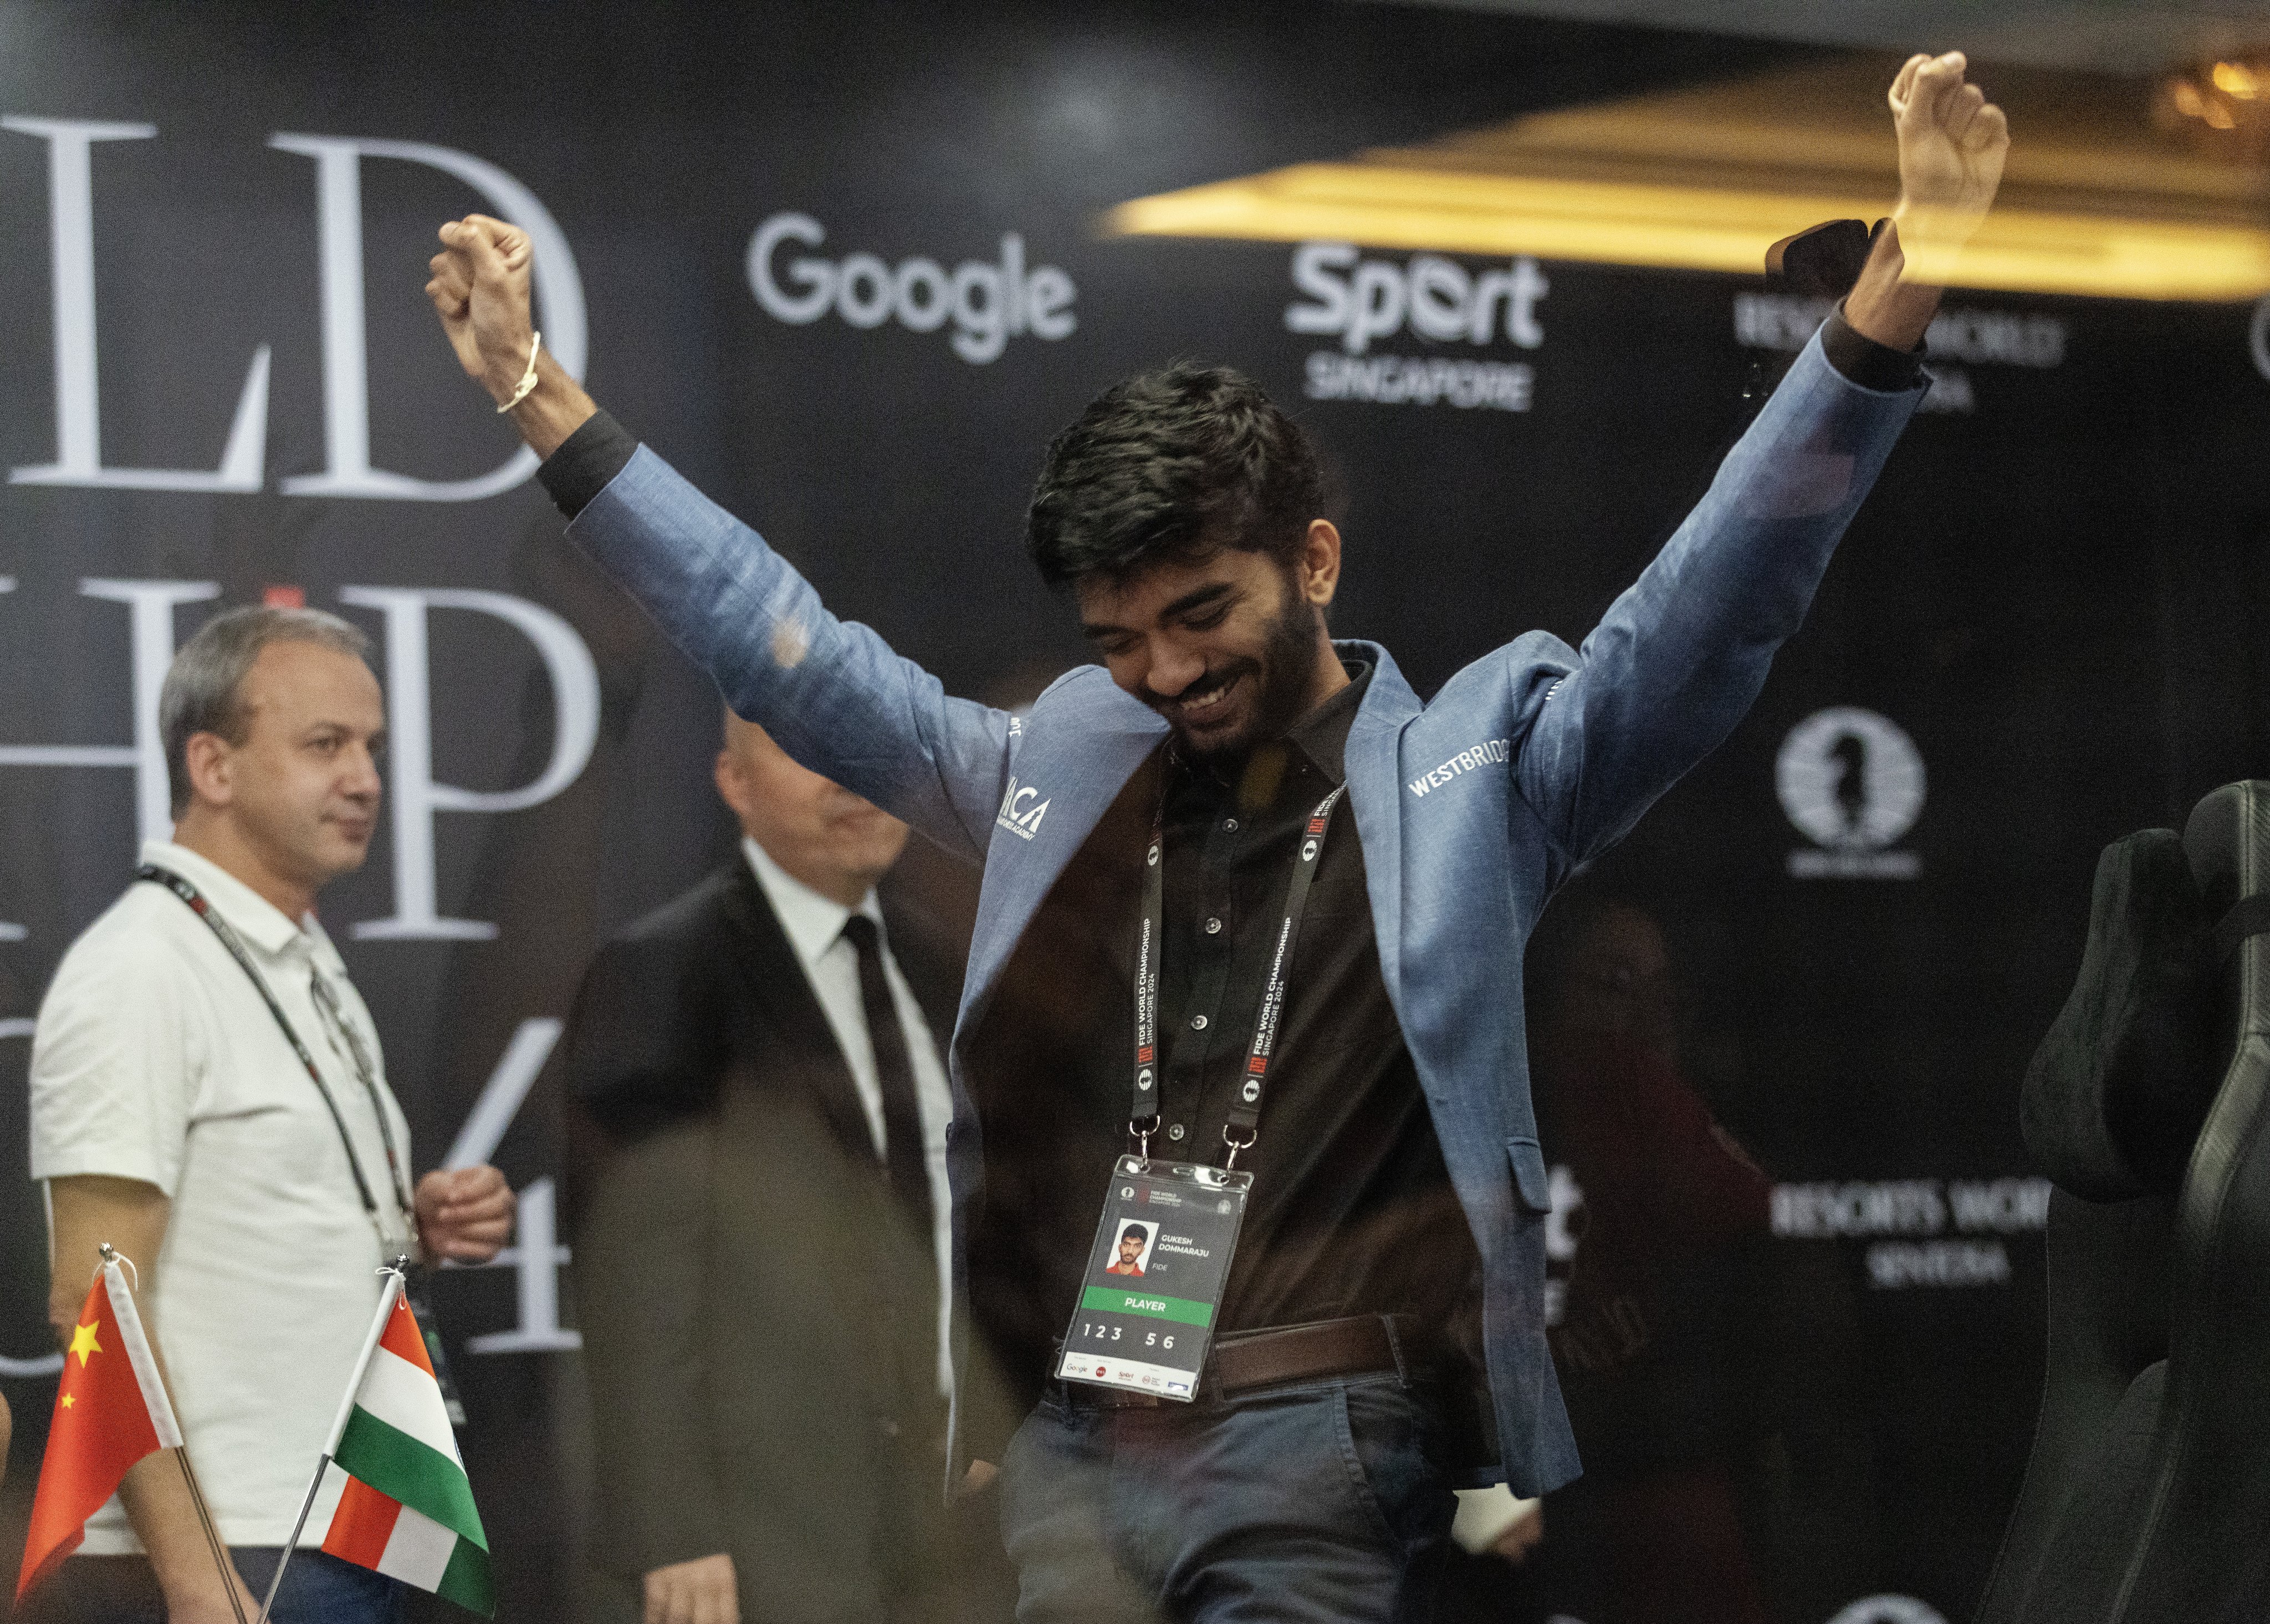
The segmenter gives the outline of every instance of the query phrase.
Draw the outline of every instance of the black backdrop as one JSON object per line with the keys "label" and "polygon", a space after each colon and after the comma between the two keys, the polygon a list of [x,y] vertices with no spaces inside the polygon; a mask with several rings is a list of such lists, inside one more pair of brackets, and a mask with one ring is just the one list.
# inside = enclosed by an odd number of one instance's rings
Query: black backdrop
{"label": "black backdrop", "polygon": [[[1287,330],[1293,248],[1104,238],[1101,212],[1123,200],[1786,59],[1767,46],[1376,6],[893,6],[873,0],[711,16],[695,8],[0,8],[0,1377],[19,1419],[8,1503],[20,1519],[50,1401],[39,1194],[21,1175],[28,1019],[59,953],[118,890],[150,819],[149,699],[172,643],[211,606],[293,588],[382,638],[397,747],[389,827],[367,868],[324,899],[325,918],[376,1013],[424,1164],[493,1153],[524,1196],[522,1244],[499,1266],[446,1280],[445,1309],[467,1378],[467,1456],[498,1556],[506,1617],[561,1617],[575,1552],[582,1398],[560,1279],[565,1257],[546,1235],[557,1116],[540,1066],[583,960],[600,937],[671,894],[716,861],[729,834],[707,784],[714,697],[632,607],[559,539],[560,523],[532,481],[455,501],[406,483],[478,480],[511,455],[512,442],[456,370],[420,293],[433,226],[503,203],[498,170],[556,220],[579,278],[541,313],[614,412],[795,559],[839,611],[879,628],[968,693],[1026,693],[1079,654],[1067,614],[1031,577],[1017,540],[1024,492],[1046,437],[1105,382],[1184,354],[1230,360],[1289,401],[1346,374],[1348,345]],[[2241,309],[1959,296],[1980,319],[1941,336],[1942,382],[1840,553],[1805,631],[1734,740],[1675,790],[1612,862],[1669,923],[1699,1005],[1697,1073],[1717,1110],[1782,1185],[1776,1245],[1812,1249],[1858,1309],[1851,1335],[1819,1356],[1839,1360],[1869,1450],[1866,1550],[1853,1585],[1806,1618],[1872,1591],[1913,1596],[1954,1617],[1970,1605],[2021,1469],[2040,1369],[2039,1188],[2023,1179],[2014,1098],[2025,1059],[2076,962],[2097,848],[2219,783],[2270,769],[2261,486],[2269,392]],[[1799,315],[1742,278],[1547,263],[1538,343],[1429,341],[1406,326],[1365,356],[1531,367],[1525,409],[1446,398],[1307,400],[1349,493],[1350,570],[1336,624],[1382,640],[1422,692],[1520,628],[1575,639],[1640,567],[1739,430],[1753,371],[1771,369]],[[910,309],[879,310],[872,267],[833,313],[777,320],[759,302],[746,263],[768,220],[796,213],[826,234],[782,244],[772,273],[791,296],[794,261],[927,258]],[[958,315],[937,303],[963,265],[1021,257],[1028,330],[992,346],[991,272],[962,275]]]}

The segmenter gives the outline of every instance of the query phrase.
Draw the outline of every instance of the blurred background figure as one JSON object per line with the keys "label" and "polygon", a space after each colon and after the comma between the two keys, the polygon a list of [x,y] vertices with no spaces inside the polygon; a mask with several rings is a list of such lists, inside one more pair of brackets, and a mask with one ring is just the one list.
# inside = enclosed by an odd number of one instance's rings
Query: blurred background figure
{"label": "blurred background figure", "polygon": [[[1838,1405],[1792,1353],[1792,1305],[1806,1304],[1824,1339],[1851,1293],[1840,1279],[1791,1278],[1817,1262],[1770,1246],[1771,1180],[1717,1121],[1680,1061],[1688,1005],[1660,923],[1646,907],[1579,885],[1554,905],[1532,949],[1532,1051],[1542,1139],[1554,1170],[1554,1287],[1547,1305],[1554,1356],[1587,1469],[1583,1479],[1545,1500],[1541,1539],[1524,1563],[1523,1589],[1546,1613],[1564,1613],[1593,1624],[1754,1624],[1819,1614],[1815,1596],[1836,1594],[1851,1551],[1870,1544],[1864,1448],[1830,1437]],[[1843,1532],[1806,1532],[1793,1504],[1813,1474],[1836,1475],[1852,1524]]]}
{"label": "blurred background figure", "polygon": [[1546,942],[1547,970],[1531,1027],[1542,1140],[1581,1203],[1562,1215],[1569,1268],[1549,1339],[1587,1467],[1584,1479],[1547,1499],[1539,1582],[1554,1605],[1593,1624],[1680,1618],[1699,1624],[1766,1624],[1763,1593],[1742,1527],[1736,1485],[1742,1449],[1732,1335],[1724,1317],[1737,1242],[1769,1229],[1770,1183],[1716,1121],[1676,1065],[1679,994],[1660,926],[1633,904],[1577,897],[1562,943]]}
{"label": "blurred background figure", "polygon": [[564,1040],[571,1107],[571,1219],[597,1454],[592,1559],[611,1577],[599,1614],[663,1624],[730,1624],[731,1620],[925,1620],[954,1617],[985,1541],[956,1532],[941,1506],[947,1369],[940,1305],[946,1257],[945,1129],[952,1111],[936,1034],[949,1029],[961,968],[931,930],[875,890],[907,846],[908,829],[856,795],[797,765],[759,727],[729,716],[715,780],[744,835],[730,863],[604,947],[585,977]]}

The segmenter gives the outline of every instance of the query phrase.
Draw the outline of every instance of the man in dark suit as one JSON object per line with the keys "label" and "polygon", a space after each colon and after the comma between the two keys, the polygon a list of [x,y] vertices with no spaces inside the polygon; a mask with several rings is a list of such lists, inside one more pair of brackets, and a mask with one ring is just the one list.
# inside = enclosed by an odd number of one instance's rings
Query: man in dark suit
{"label": "man in dark suit", "polygon": [[730,716],[716,781],[746,835],[732,862],[601,949],[579,992],[564,1046],[574,1130],[571,1170],[575,1272],[596,1427],[595,1563],[642,1591],[645,1624],[924,1620],[946,1616],[957,1564],[939,1497],[948,1381],[939,1304],[946,1256],[945,1129],[952,1109],[934,1034],[949,1030],[959,968],[919,919],[879,906],[874,887],[906,845],[907,827],[850,792],[796,765],[756,726]]}

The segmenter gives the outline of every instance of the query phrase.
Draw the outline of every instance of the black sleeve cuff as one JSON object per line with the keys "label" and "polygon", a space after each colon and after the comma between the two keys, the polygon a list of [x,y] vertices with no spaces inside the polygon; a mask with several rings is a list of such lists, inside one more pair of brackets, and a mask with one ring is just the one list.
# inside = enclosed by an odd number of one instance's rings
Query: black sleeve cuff
{"label": "black sleeve cuff", "polygon": [[1920,343],[1913,352],[1901,352],[1863,336],[1847,323],[1841,300],[1821,330],[1824,352],[1830,364],[1847,380],[1861,387],[1882,392],[1898,392],[1922,388],[1927,382],[1921,363],[1925,347]]}
{"label": "black sleeve cuff", "polygon": [[638,448],[638,441],[603,409],[583,423],[538,467],[538,477],[560,511],[571,521],[623,470]]}

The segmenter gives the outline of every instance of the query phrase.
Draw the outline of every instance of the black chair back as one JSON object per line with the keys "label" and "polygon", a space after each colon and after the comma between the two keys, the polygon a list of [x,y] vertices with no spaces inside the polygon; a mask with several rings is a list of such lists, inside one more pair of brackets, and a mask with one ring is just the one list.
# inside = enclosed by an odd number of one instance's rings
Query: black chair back
{"label": "black chair back", "polygon": [[2270,781],[2220,789],[2196,807],[2179,844],[2170,831],[2148,831],[2109,848],[2099,865],[2088,949],[2075,990],[2028,1072],[2022,1115],[2029,1149],[2057,1185],[2050,1210],[2048,1368],[2032,1457],[1977,1624],[2226,1624],[2270,1618]]}

